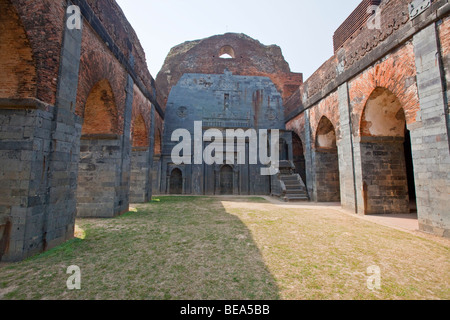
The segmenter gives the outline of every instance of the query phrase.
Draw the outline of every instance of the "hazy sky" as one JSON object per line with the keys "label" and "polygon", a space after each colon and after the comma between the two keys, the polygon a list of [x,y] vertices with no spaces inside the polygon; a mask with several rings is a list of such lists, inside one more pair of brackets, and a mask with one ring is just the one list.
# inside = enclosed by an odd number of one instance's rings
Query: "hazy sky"
{"label": "hazy sky", "polygon": [[173,47],[186,41],[206,38],[211,36],[228,32],[243,33],[267,45],[275,44],[281,47],[284,57],[289,64],[292,72],[303,72],[305,80],[318,68],[333,55],[333,46],[332,37],[335,31],[339,26],[357,6],[362,0],[323,0],[319,1],[303,0],[223,0],[219,1],[209,0],[117,0],[137,34],[146,53],[147,63],[154,79],[160,70],[169,51]]}

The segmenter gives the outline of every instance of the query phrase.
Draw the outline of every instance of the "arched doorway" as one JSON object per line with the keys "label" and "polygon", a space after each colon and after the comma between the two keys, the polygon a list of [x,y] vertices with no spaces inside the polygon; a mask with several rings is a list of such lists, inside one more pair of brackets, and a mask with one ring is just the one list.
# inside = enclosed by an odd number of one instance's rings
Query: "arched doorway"
{"label": "arched doorway", "polygon": [[316,197],[318,202],[340,202],[340,183],[339,166],[338,153],[335,128],[331,122],[327,117],[323,116],[319,123],[316,135],[315,152],[315,177]]}
{"label": "arched doorway", "polygon": [[176,168],[171,172],[170,179],[170,186],[169,193],[172,195],[181,195],[183,192],[183,177],[182,172],[180,169]]}
{"label": "arched doorway", "polygon": [[84,120],[82,130],[83,135],[90,134],[88,135],[99,134],[116,134],[118,130],[118,114],[113,91],[108,80],[104,79],[94,85],[87,99],[84,110]]}
{"label": "arched doorway", "polygon": [[379,214],[408,213],[415,208],[415,195],[414,176],[412,164],[411,143],[408,131],[406,127],[405,113],[397,97],[388,89],[379,87],[374,90],[368,100],[362,115],[360,128],[361,140],[360,146],[361,150],[361,159],[364,208],[365,214]]}
{"label": "arched doorway", "polygon": [[223,195],[232,195],[233,193],[233,181],[234,183],[233,176],[233,169],[230,165],[226,165],[221,168],[220,173],[220,194]]}
{"label": "arched doorway", "polygon": [[294,132],[292,132],[293,150],[293,159],[296,172],[300,175],[304,183],[306,183],[306,172],[305,161],[303,144],[299,136]]}

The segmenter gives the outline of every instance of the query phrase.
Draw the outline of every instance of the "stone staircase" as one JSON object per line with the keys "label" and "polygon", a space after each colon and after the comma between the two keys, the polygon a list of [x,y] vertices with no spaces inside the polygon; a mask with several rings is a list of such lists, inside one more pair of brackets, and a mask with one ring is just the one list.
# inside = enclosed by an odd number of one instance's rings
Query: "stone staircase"
{"label": "stone staircase", "polygon": [[308,193],[307,192],[306,187],[299,174],[296,174],[294,171],[295,167],[291,161],[280,161],[279,169],[280,171],[276,178],[275,183],[279,186],[277,194],[273,194],[278,196],[284,201],[288,202],[305,201],[309,201]]}

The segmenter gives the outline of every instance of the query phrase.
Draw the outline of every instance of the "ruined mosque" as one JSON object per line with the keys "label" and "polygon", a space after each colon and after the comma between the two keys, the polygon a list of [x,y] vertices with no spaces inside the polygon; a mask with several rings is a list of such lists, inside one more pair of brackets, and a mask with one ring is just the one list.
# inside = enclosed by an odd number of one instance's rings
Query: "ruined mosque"
{"label": "ruined mosque", "polygon": [[[334,54],[308,79],[291,71],[279,46],[264,44],[244,34],[227,33],[180,44],[171,49],[159,74],[154,79],[148,70],[144,51],[137,36],[118,4],[113,0],[0,0],[0,261],[19,261],[59,245],[74,236],[75,218],[80,217],[111,218],[127,212],[131,203],[146,203],[155,195],[263,195],[276,197],[284,201],[339,202],[343,208],[358,215],[416,213],[421,231],[450,238],[450,134],[449,121],[450,39],[449,0],[363,0],[334,33],[333,40]],[[264,130],[267,134],[267,150],[271,148],[274,131],[279,132],[279,171],[273,175],[259,174],[266,164],[250,162],[252,139],[233,140],[234,161],[244,154],[245,164],[235,161],[211,164],[194,162],[176,163],[171,155],[177,143],[172,137],[178,129],[202,136],[210,130],[223,134],[228,130]],[[194,158],[195,150],[188,150],[184,156]]]}

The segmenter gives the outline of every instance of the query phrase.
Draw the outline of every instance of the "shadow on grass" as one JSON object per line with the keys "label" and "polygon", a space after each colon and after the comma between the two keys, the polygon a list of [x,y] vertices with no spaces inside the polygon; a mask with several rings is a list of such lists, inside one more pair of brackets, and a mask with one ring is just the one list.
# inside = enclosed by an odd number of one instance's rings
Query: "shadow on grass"
{"label": "shadow on grass", "polygon": [[[73,239],[56,248],[0,271],[0,282],[5,289],[14,288],[13,294],[4,298],[22,297],[28,299],[116,299],[199,300],[275,300],[280,298],[277,283],[267,267],[250,231],[240,219],[226,212],[219,199],[210,197],[157,197],[150,203],[137,206],[136,210],[127,213],[118,218],[105,220],[80,219],[76,223],[86,230],[86,239]],[[82,272],[82,290],[69,291],[64,287],[67,279],[66,268],[70,265],[79,265]]]}

